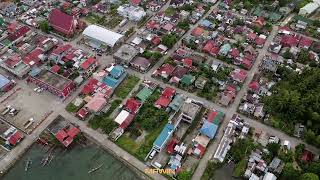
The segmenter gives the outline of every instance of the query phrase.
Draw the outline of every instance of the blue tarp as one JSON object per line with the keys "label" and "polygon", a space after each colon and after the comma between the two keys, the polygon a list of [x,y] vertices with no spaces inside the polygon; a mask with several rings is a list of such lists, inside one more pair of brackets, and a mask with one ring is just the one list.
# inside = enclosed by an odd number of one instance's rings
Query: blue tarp
{"label": "blue tarp", "polygon": [[218,127],[217,125],[208,121],[204,121],[204,123],[200,130],[200,133],[204,135],[205,135],[211,139],[213,139],[217,131]]}
{"label": "blue tarp", "polygon": [[1,74],[0,75],[0,88],[2,88],[8,84],[9,82],[10,84],[10,80]]}
{"label": "blue tarp", "polygon": [[162,131],[155,141],[154,143],[154,147],[155,146],[161,149],[166,143],[168,139],[169,139],[173,132],[174,126],[171,124],[166,124]]}

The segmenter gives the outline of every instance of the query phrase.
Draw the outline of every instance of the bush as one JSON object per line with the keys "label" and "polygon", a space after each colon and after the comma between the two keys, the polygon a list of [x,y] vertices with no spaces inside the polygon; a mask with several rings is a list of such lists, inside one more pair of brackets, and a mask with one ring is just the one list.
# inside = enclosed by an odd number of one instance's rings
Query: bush
{"label": "bush", "polygon": [[247,161],[246,159],[243,159],[235,165],[235,170],[234,168],[233,176],[240,178],[244,173],[246,169]]}
{"label": "bush", "polygon": [[208,161],[207,167],[206,168],[201,178],[201,180],[209,180],[213,178],[214,176],[215,170],[221,167],[222,165],[223,164],[212,161]]}
{"label": "bush", "polygon": [[73,113],[77,112],[82,106],[77,107],[77,106],[74,105],[73,102],[70,102],[66,107],[66,111]]}

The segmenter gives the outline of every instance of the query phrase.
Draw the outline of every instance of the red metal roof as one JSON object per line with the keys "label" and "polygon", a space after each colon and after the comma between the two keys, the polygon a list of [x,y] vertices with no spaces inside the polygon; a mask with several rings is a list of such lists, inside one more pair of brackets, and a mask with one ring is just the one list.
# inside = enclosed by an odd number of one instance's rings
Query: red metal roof
{"label": "red metal roof", "polygon": [[73,127],[69,129],[67,133],[69,137],[73,138],[79,134],[80,132],[80,130],[78,128],[74,127]]}
{"label": "red metal roof", "polygon": [[248,40],[253,41],[257,38],[257,34],[253,32],[249,32],[251,33],[248,33],[247,38]]}
{"label": "red metal roof", "polygon": [[183,62],[184,66],[191,68],[193,64],[193,60],[190,58],[187,58],[183,59]]}
{"label": "red metal roof", "polygon": [[66,132],[62,129],[63,130],[59,130],[55,136],[59,142],[63,143],[63,142],[68,136]]}
{"label": "red metal roof", "polygon": [[59,46],[51,52],[53,53],[51,54],[59,55],[65,52],[66,51],[67,51],[73,47],[69,44],[64,44],[66,45]]}
{"label": "red metal roof", "polygon": [[131,3],[135,5],[139,5],[141,2],[141,0],[131,0]]}
{"label": "red metal roof", "polygon": [[24,63],[25,63],[31,66],[35,65],[39,65],[41,60],[39,57],[39,55],[40,55],[45,51],[41,50],[43,49],[37,48],[35,49],[26,56],[23,59]]}
{"label": "red metal roof", "polygon": [[297,46],[299,41],[295,36],[289,35],[285,35],[283,36],[282,36],[281,40],[281,44],[284,46],[291,47],[295,47]]}
{"label": "red metal roof", "polygon": [[170,154],[174,153],[174,149],[175,145],[179,142],[174,138],[168,143],[167,148],[167,152]]}
{"label": "red metal roof", "polygon": [[12,135],[10,136],[9,140],[8,140],[11,145],[16,145],[23,137],[23,135],[18,131],[17,131]]}
{"label": "red metal roof", "polygon": [[24,26],[22,27],[12,34],[9,35],[8,38],[10,41],[14,41],[23,36],[31,30],[28,26]]}
{"label": "red metal roof", "polygon": [[237,48],[232,48],[229,53],[231,57],[235,59],[236,58],[240,56],[240,52],[239,51]]}
{"label": "red metal roof", "polygon": [[197,27],[193,29],[191,33],[193,36],[198,36],[202,35],[202,34],[204,31],[204,29],[200,27]]}
{"label": "red metal roof", "polygon": [[249,84],[249,88],[256,91],[257,90],[259,89],[260,85],[257,81],[253,81]]}
{"label": "red metal roof", "polygon": [[63,12],[58,9],[53,9],[50,14],[48,19],[51,26],[58,31],[67,35],[68,35],[73,32],[74,20],[73,16],[71,16]]}
{"label": "red metal roof", "polygon": [[165,108],[169,105],[171,100],[169,98],[162,96],[155,102],[156,107],[157,106],[164,107]]}
{"label": "red metal roof", "polygon": [[213,122],[214,118],[217,116],[218,112],[216,111],[210,110],[208,113],[207,117],[207,121],[212,122]]}
{"label": "red metal roof", "polygon": [[80,66],[82,69],[86,70],[92,65],[97,62],[95,58],[91,57],[89,58],[83,62]]}
{"label": "red metal roof", "polygon": [[52,66],[50,70],[55,73],[56,73],[62,68],[58,65],[53,65],[55,66]]}
{"label": "red metal roof", "polygon": [[154,45],[159,45],[161,41],[161,38],[158,36],[154,36],[151,41],[153,44]]}
{"label": "red metal roof", "polygon": [[174,95],[176,91],[176,90],[170,87],[166,87],[162,93],[162,97],[163,96],[167,98],[172,98]]}
{"label": "red metal roof", "polygon": [[251,63],[253,62],[248,59],[244,58],[242,62],[241,63],[245,68],[246,69],[248,70],[251,69],[253,64]]}
{"label": "red metal roof", "polygon": [[255,44],[258,45],[263,45],[265,42],[267,40],[259,37],[255,39]]}
{"label": "red metal roof", "polygon": [[313,41],[311,38],[303,37],[302,37],[299,42],[299,47],[307,48],[307,49],[312,45]]}
{"label": "red metal roof", "polygon": [[174,67],[172,65],[168,64],[165,64],[161,66],[158,70],[160,73],[169,75],[174,71]]}
{"label": "red metal roof", "polygon": [[213,41],[209,40],[209,42],[208,40],[202,50],[207,53],[210,53],[211,49],[215,46],[214,45]]}
{"label": "red metal roof", "polygon": [[125,120],[119,125],[120,128],[125,129],[130,125],[133,120],[135,116],[136,115],[129,114]]}
{"label": "red metal roof", "polygon": [[81,108],[77,113],[78,116],[83,119],[84,118],[87,116],[88,112],[85,108]]}
{"label": "red metal roof", "polygon": [[125,106],[125,107],[131,114],[135,114],[137,112],[141,105],[141,104],[142,103],[137,100],[133,98],[131,98],[127,100]]}

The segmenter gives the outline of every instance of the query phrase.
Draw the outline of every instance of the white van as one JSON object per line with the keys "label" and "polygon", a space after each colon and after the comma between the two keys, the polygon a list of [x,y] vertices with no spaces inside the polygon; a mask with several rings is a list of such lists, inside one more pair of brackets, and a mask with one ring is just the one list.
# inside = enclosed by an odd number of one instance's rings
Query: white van
{"label": "white van", "polygon": [[154,150],[150,153],[149,158],[149,159],[153,159],[156,153],[156,151]]}

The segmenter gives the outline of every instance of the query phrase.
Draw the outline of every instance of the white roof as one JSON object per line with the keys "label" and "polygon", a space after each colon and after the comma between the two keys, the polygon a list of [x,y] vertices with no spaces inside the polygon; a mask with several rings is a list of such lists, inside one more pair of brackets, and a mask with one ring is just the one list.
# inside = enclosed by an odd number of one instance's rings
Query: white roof
{"label": "white roof", "polygon": [[103,42],[109,46],[112,47],[123,37],[123,35],[106,29],[96,25],[90,25],[83,31],[83,35],[87,36],[89,37],[100,41]]}
{"label": "white roof", "polygon": [[305,5],[305,6],[300,9],[302,9],[308,13],[309,14],[310,14],[316,10],[319,6],[319,4],[315,2],[312,2]]}
{"label": "white roof", "polygon": [[124,110],[122,110],[115,119],[115,122],[119,123],[117,124],[122,124],[126,119],[129,115],[129,112]]}
{"label": "white roof", "polygon": [[263,180],[276,180],[277,178],[275,175],[269,172],[268,172],[264,175]]}

